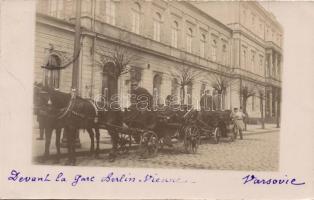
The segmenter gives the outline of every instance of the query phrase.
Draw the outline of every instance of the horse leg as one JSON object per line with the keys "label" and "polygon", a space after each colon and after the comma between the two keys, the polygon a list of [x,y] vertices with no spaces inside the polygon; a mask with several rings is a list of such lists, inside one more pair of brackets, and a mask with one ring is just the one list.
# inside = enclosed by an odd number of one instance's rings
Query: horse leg
{"label": "horse leg", "polygon": [[117,154],[118,144],[119,139],[118,132],[112,131],[108,131],[108,132],[111,137],[112,145],[112,149],[110,153],[109,154],[109,161],[112,162],[115,160]]}
{"label": "horse leg", "polygon": [[36,139],[38,140],[43,140],[44,138],[44,127],[42,122],[40,120],[39,124],[39,128],[40,134],[39,138]]}
{"label": "horse leg", "polygon": [[100,136],[100,132],[98,127],[93,130],[95,130],[96,138],[96,152],[95,157],[97,158],[99,154],[99,148]]}
{"label": "horse leg", "polygon": [[75,143],[75,139],[76,129],[72,127],[67,127],[66,129],[65,127],[65,132],[67,140],[68,154],[68,159],[66,163],[66,165],[73,165],[75,162],[74,153]]}
{"label": "horse leg", "polygon": [[75,166],[76,162],[76,157],[75,152],[76,144],[75,146],[77,135],[77,134],[79,131],[79,129],[78,129],[74,127],[73,126],[73,130],[71,136],[72,134],[72,140],[71,145],[72,143],[71,147],[72,145],[72,157],[71,161],[72,159],[71,165],[74,166]]}
{"label": "horse leg", "polygon": [[89,135],[91,140],[90,153],[92,154],[94,151],[94,133],[92,129],[93,128],[88,128],[86,129]]}
{"label": "horse leg", "polygon": [[54,162],[59,163],[60,155],[60,146],[61,132],[62,129],[60,128],[56,128],[56,139],[55,143],[57,151],[57,154],[56,161]]}
{"label": "horse leg", "polygon": [[50,148],[51,138],[53,129],[49,127],[50,128],[45,128],[45,148],[44,157],[48,158],[46,157],[49,156],[49,152]]}

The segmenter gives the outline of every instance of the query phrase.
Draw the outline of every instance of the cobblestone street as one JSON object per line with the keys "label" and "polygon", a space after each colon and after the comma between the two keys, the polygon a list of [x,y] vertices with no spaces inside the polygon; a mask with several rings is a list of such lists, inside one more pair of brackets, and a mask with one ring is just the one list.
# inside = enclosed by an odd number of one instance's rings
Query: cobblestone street
{"label": "cobblestone street", "polygon": [[[77,166],[94,166],[117,167],[132,167],[155,168],[173,168],[196,169],[232,170],[261,171],[273,171],[278,170],[279,156],[279,130],[274,128],[273,129],[245,132],[243,140],[237,140],[234,142],[230,142],[225,139],[218,144],[214,144],[209,140],[203,140],[196,154],[187,154],[183,152],[183,143],[177,143],[171,148],[166,148],[160,151],[156,157],[147,159],[142,159],[136,154],[136,150],[132,150],[125,154],[120,155],[115,162],[109,162],[107,153],[100,154],[99,158],[86,155],[77,157]],[[81,138],[82,148],[86,147],[87,152],[90,142],[87,134],[81,134]],[[101,149],[111,147],[109,141],[102,141]],[[52,159],[39,164],[54,164]],[[66,158],[62,158],[59,164],[64,165],[66,161]],[[34,141],[37,143],[42,143],[41,147],[41,152],[43,152],[43,141]],[[103,135],[101,141],[105,138]],[[67,150],[62,149],[64,153]],[[86,143],[82,142],[86,140]],[[107,140],[110,138],[106,137]]]}

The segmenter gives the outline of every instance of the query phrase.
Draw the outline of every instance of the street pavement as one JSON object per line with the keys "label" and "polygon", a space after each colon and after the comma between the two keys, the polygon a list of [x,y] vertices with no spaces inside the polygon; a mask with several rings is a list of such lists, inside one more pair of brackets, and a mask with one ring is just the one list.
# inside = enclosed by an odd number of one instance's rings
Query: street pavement
{"label": "street pavement", "polygon": [[[131,167],[154,168],[163,168],[167,169],[171,168],[192,169],[234,170],[257,171],[274,171],[278,170],[279,158],[279,129],[273,124],[266,124],[266,128],[262,129],[256,125],[248,125],[247,130],[244,134],[244,139],[232,142],[228,139],[221,139],[220,144],[214,144],[210,139],[206,140],[202,140],[202,143],[199,147],[197,153],[193,154],[184,153],[183,144],[179,142],[175,142],[173,147],[167,147],[159,151],[156,157],[145,159],[140,158],[136,151],[136,147],[132,149],[127,153],[120,154],[114,162],[109,162],[108,155],[108,151],[101,153],[97,159],[88,153],[90,145],[90,140],[87,132],[80,132],[81,148],[77,149],[78,154],[77,161],[77,166],[93,166],[116,167]],[[39,135],[37,128],[34,128],[33,141],[33,157],[37,158],[43,154],[44,150],[44,140],[35,140]],[[100,148],[102,150],[111,148],[110,138],[104,129],[102,130]],[[54,159],[50,159],[38,162],[35,158],[34,164],[55,165]],[[51,154],[55,154],[54,135],[51,144]],[[58,164],[65,165],[67,159],[64,155]],[[66,149],[62,147],[61,152],[66,153]]]}

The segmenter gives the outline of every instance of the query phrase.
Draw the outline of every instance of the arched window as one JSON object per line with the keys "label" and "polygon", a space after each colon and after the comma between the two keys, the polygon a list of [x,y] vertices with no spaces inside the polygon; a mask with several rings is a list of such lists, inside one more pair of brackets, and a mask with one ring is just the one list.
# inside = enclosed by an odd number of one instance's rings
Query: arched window
{"label": "arched window", "polygon": [[201,34],[200,43],[200,55],[201,57],[205,57],[205,50],[206,38],[205,34]]}
{"label": "arched window", "polygon": [[162,77],[158,74],[156,74],[153,79],[153,93],[154,105],[159,105],[161,103],[160,101],[161,95],[160,97],[161,93],[161,87]]}
{"label": "arched window", "polygon": [[153,35],[153,39],[157,41],[160,41],[160,35],[161,19],[162,21],[161,14],[157,12],[156,11],[154,18],[153,28],[154,32]]}
{"label": "arched window", "polygon": [[[59,56],[53,54],[49,56],[46,65],[44,66],[48,68],[44,70],[44,80],[45,86],[52,88],[59,88],[60,78],[60,70],[56,70],[55,68],[57,68],[61,67],[61,60],[59,57]],[[53,69],[48,69],[51,68]]]}
{"label": "arched window", "polygon": [[186,43],[187,52],[192,53],[192,36],[193,32],[191,28],[190,28],[187,30]]}
{"label": "arched window", "polygon": [[113,95],[117,94],[118,91],[117,78],[114,72],[115,70],[115,66],[113,62],[107,62],[103,67],[103,71],[102,88],[102,94],[105,98],[109,98],[109,100],[112,96]]}
{"label": "arched window", "polygon": [[140,32],[140,19],[141,11],[141,7],[139,3],[135,3],[132,9],[132,32],[139,34]]}
{"label": "arched window", "polygon": [[172,26],[172,38],[171,43],[172,47],[177,48],[178,46],[178,22],[176,21],[175,20]]}
{"label": "arched window", "polygon": [[215,61],[217,60],[217,42],[214,38],[214,40],[212,40],[212,60]]}
{"label": "arched window", "polygon": [[106,11],[105,14],[106,18],[106,22],[110,24],[115,25],[115,2],[114,2],[111,0],[106,0],[105,3],[105,7]]}

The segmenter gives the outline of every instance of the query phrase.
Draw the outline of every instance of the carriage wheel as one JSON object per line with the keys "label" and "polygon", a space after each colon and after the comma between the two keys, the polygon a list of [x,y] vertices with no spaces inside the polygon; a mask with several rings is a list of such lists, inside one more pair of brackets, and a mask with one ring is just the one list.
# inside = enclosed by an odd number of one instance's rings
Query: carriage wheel
{"label": "carriage wheel", "polygon": [[200,138],[199,136],[199,132],[197,127],[193,126],[189,126],[185,128],[184,137],[184,147],[186,152],[189,153],[196,153],[198,148]]}
{"label": "carriage wheel", "polygon": [[152,157],[156,156],[158,151],[159,145],[159,140],[157,134],[152,131],[146,131],[142,136],[140,142],[140,153],[141,157],[145,158]]}
{"label": "carriage wheel", "polygon": [[216,127],[214,131],[214,140],[215,144],[218,144],[220,139],[221,133],[221,131],[219,127]]}
{"label": "carriage wheel", "polygon": [[125,134],[120,134],[119,139],[119,151],[122,153],[128,153],[129,151],[130,146],[131,148],[132,138],[131,140],[131,135]]}

